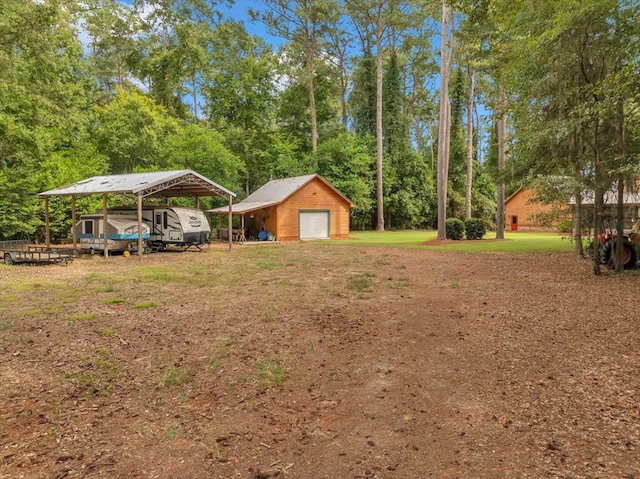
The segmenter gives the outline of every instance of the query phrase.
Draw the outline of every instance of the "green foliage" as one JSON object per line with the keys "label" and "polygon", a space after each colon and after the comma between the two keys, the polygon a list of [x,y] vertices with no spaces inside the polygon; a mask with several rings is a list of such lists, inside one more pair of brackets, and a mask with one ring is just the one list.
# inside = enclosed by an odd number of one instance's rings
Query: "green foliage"
{"label": "green foliage", "polygon": [[463,221],[457,218],[447,218],[445,228],[446,226],[446,238],[454,240],[461,240],[464,236],[465,229],[465,225]]}
{"label": "green foliage", "polygon": [[326,179],[337,189],[354,203],[351,213],[355,229],[365,223],[373,213],[373,191],[374,173],[371,167],[375,160],[370,151],[369,146],[354,135],[346,133],[342,133],[319,144],[317,155],[318,173]]}
{"label": "green foliage", "polygon": [[572,233],[573,231],[573,220],[569,219],[563,219],[558,223],[557,228],[560,233]]}
{"label": "green foliage", "polygon": [[233,191],[241,189],[245,166],[241,159],[234,154],[228,149],[223,135],[208,128],[204,125],[195,123],[177,128],[176,132],[168,137],[165,144],[162,163],[171,169],[191,169]]}
{"label": "green foliage", "polygon": [[168,115],[165,109],[158,105],[151,98],[136,92],[129,92],[121,90],[110,104],[97,108],[98,121],[94,132],[99,150],[109,158],[110,169],[111,173],[129,173],[134,171],[165,170],[167,166],[162,154],[166,146],[166,139],[178,132],[178,123]]}
{"label": "green foliage", "polygon": [[486,225],[484,221],[479,218],[471,218],[464,221],[465,234],[467,239],[471,240],[475,240],[482,239],[486,233]]}

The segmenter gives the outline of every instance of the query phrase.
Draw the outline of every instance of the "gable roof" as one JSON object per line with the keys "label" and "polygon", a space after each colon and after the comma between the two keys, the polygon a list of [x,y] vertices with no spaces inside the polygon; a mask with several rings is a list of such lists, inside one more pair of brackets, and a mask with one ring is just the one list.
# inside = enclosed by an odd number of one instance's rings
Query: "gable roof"
{"label": "gable roof", "polygon": [[[272,180],[267,183],[240,202],[233,204],[232,209],[232,213],[240,214],[279,204],[283,202],[304,186],[317,178],[325,184],[338,195],[351,205],[353,205],[353,203],[317,173],[309,175],[287,178]],[[227,214],[229,211],[229,206],[223,206],[207,211],[216,214]]]}
{"label": "gable roof", "polygon": [[144,197],[161,197],[168,196],[175,197],[198,196],[221,196],[231,198],[237,196],[233,192],[215,183],[201,175],[191,170],[177,170],[173,171],[152,172],[99,176],[80,181],[73,184],[40,193],[40,197],[101,194],[114,193],[140,194]]}

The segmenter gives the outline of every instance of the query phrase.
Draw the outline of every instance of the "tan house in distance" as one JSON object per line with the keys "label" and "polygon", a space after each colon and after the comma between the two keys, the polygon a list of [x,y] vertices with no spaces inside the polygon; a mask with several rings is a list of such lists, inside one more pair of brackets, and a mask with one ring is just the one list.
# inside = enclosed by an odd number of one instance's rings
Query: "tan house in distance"
{"label": "tan house in distance", "polygon": [[505,202],[505,228],[512,231],[532,231],[555,230],[558,224],[557,220],[549,222],[541,220],[545,216],[549,217],[558,206],[544,203],[537,199],[534,188],[521,187],[508,198]]}
{"label": "tan house in distance", "polygon": [[[246,199],[232,205],[232,215],[241,217],[240,228],[234,229],[234,234],[240,241],[249,240],[269,240],[288,241],[343,238],[349,237],[350,227],[350,209],[354,204],[320,175],[314,174],[303,176],[272,180],[251,194]],[[228,215],[229,205],[209,210],[210,214]]]}

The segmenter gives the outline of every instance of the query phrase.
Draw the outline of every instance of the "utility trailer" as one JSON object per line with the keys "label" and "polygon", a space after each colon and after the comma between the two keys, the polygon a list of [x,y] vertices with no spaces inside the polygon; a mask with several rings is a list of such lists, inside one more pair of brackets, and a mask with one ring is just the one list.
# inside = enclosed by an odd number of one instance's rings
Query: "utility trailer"
{"label": "utility trailer", "polygon": [[[143,224],[151,230],[146,243],[147,250],[155,252],[163,250],[170,246],[187,249],[193,246],[199,248],[203,245],[211,243],[211,229],[205,214],[202,210],[195,208],[160,206],[143,205],[142,216]],[[137,210],[133,208],[115,208],[107,210],[110,217],[137,215]]]}
{"label": "utility trailer", "polygon": [[[132,253],[137,251],[139,233],[138,230],[138,221],[136,215],[112,214],[109,212],[107,216],[107,247],[109,252],[128,252]],[[76,236],[79,240],[82,250],[91,254],[104,253],[104,216],[101,211],[95,214],[82,215],[76,225]],[[149,239],[150,231],[149,226],[143,223],[142,226],[142,238],[145,243]]]}
{"label": "utility trailer", "polygon": [[9,265],[24,263],[33,264],[51,263],[56,264],[67,265],[72,262],[75,256],[75,251],[65,248],[49,247],[42,245],[32,245],[29,240],[14,240],[10,241],[0,241],[0,249],[4,264]]}

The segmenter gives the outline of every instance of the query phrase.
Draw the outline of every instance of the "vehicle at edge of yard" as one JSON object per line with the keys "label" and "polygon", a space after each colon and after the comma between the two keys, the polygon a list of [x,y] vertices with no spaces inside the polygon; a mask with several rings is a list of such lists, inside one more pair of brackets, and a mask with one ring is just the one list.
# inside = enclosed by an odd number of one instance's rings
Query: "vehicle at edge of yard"
{"label": "vehicle at edge of yard", "polygon": [[[146,249],[151,252],[161,251],[170,245],[186,249],[192,246],[199,247],[204,244],[209,244],[211,240],[211,229],[205,214],[202,210],[195,208],[161,206],[157,207],[145,205],[142,209],[142,215],[143,223],[149,227],[150,233],[146,243]],[[108,209],[108,215],[134,215],[138,213],[132,208]]]}
{"label": "vehicle at edge of yard", "polygon": [[[599,255],[601,263],[613,269],[615,266],[616,246],[618,235],[615,230],[605,229],[605,231],[599,235],[597,239],[599,247]],[[623,264],[625,269],[631,269],[636,267],[637,257],[636,245],[637,245],[638,234],[635,230],[636,226],[633,230],[623,232]]]}
{"label": "vehicle at edge of yard", "polygon": [[[138,221],[136,215],[131,215],[115,214],[113,215],[107,214],[107,247],[109,252],[127,252],[132,253],[137,251],[138,245]],[[82,251],[88,252],[91,254],[104,253],[104,234],[103,230],[104,220],[104,216],[101,211],[94,214],[82,215],[76,225],[76,234],[81,246]],[[143,223],[142,226],[142,238],[146,243],[150,236],[150,230],[149,226]]]}

